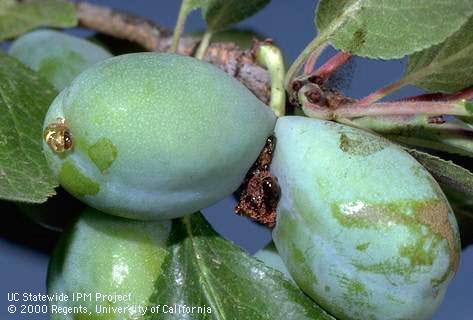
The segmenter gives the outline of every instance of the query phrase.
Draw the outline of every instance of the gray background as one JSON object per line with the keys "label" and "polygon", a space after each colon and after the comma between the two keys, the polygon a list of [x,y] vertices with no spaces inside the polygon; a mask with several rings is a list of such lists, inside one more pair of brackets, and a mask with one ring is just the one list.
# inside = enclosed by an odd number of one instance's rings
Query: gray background
{"label": "gray background", "polygon": [[[48,315],[10,315],[7,311],[8,301],[7,292],[38,292],[45,293],[45,284],[48,256],[57,239],[57,234],[47,231],[34,225],[25,218],[18,216],[11,208],[2,208],[2,214],[5,220],[0,227],[0,319],[14,320],[19,319],[48,319]],[[274,0],[265,10],[239,24],[239,28],[250,28],[274,40],[282,49],[288,62],[292,61],[304,47],[315,35],[313,20],[316,1],[298,0]],[[234,202],[229,198],[209,208],[204,211],[209,221],[213,224],[217,231],[252,253],[265,245],[271,238],[267,230],[233,214],[232,209]],[[346,94],[359,98],[379,87],[389,83],[402,75],[404,60],[384,62],[357,58],[342,74],[352,80],[341,84]],[[473,269],[473,245],[463,251],[460,271],[450,286],[445,299],[434,319],[471,319],[473,312],[473,279],[470,274]],[[166,27],[173,28],[180,1],[172,0],[137,0],[129,1],[107,0],[91,0],[91,2],[110,6],[128,11],[155,21]],[[200,31],[205,27],[199,13],[194,13],[188,20],[185,31]],[[414,88],[406,88],[396,95],[414,94],[419,91]],[[74,34],[87,35],[87,31],[75,29]],[[334,52],[330,49],[325,56]]]}

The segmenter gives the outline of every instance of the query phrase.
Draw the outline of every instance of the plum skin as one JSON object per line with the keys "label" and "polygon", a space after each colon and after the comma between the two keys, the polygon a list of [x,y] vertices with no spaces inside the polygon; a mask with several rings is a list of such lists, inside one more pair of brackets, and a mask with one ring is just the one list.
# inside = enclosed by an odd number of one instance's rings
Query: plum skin
{"label": "plum skin", "polygon": [[[50,313],[53,320],[72,319],[99,319],[103,320],[124,319],[138,319],[143,318],[138,314],[133,314],[134,310],[130,308],[125,315],[118,313],[100,314],[96,313],[96,305],[120,307],[126,308],[131,305],[147,306],[149,298],[155,291],[155,281],[160,275],[162,266],[167,256],[166,245],[171,229],[171,221],[135,221],[108,215],[91,208],[86,208],[82,213],[79,219],[72,228],[64,233],[51,258],[48,271],[48,295],[65,293],[68,297],[68,301],[50,303],[64,308],[68,307],[81,306],[87,308],[87,314],[73,313],[66,315],[59,313]],[[119,301],[114,303],[102,302],[96,297],[97,293],[104,295],[117,295],[131,297],[131,301]],[[77,293],[92,294],[90,300],[73,301],[72,296]]]}
{"label": "plum skin", "polygon": [[60,32],[46,29],[29,32],[14,41],[9,49],[9,54],[13,56],[43,76],[53,84],[57,90],[62,90],[82,71],[99,61],[112,57],[110,53],[101,47],[89,41]]}
{"label": "plum skin", "polygon": [[430,319],[442,300],[448,285],[458,267],[461,246],[455,217],[442,191],[431,175],[404,150],[382,138],[363,131],[331,122],[299,117],[282,117],[276,123],[275,134],[278,141],[270,171],[278,177],[282,196],[277,209],[277,222],[273,234],[274,242],[291,275],[303,290],[327,310],[340,319]]}
{"label": "plum skin", "polygon": [[43,140],[43,149],[50,166],[64,188],[89,205],[107,213],[129,218],[150,220],[174,218],[203,209],[229,195],[239,186],[248,170],[256,159],[267,138],[273,130],[276,119],[274,113],[239,82],[213,65],[188,57],[172,54],[146,53],[136,53],[116,57],[100,62],[82,73],[54,100],[46,116],[44,124],[45,132],[61,118],[73,140],[73,147],[65,152],[56,152]]}

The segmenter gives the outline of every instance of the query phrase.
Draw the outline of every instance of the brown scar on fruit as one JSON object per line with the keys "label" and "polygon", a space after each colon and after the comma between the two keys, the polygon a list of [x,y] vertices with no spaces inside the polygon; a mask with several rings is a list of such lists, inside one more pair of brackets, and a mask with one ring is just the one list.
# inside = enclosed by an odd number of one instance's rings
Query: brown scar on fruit
{"label": "brown scar on fruit", "polygon": [[45,128],[44,133],[44,140],[53,151],[57,153],[62,153],[68,150],[72,149],[73,145],[72,140],[72,136],[66,123],[64,118],[56,118],[55,122],[51,123]]}
{"label": "brown scar on fruit", "polygon": [[276,137],[270,136],[267,140],[265,145],[258,158],[246,175],[244,182],[236,193],[240,200],[235,208],[236,214],[247,216],[253,220],[270,228],[274,228],[276,221],[276,209],[280,196],[280,189],[276,177],[271,174],[269,170],[276,144]]}
{"label": "brown scar on fruit", "polygon": [[435,201],[427,201],[416,206],[415,211],[415,217],[394,214],[381,207],[377,207],[367,206],[357,212],[346,215],[337,215],[343,219],[338,221],[345,225],[367,222],[382,223],[389,223],[393,222],[397,224],[404,224],[406,225],[419,223],[426,226],[431,229],[433,233],[446,240],[449,248],[450,261],[452,269],[456,272],[458,270],[460,258],[455,238],[454,230],[448,219],[449,211],[449,205],[444,201],[433,200]]}
{"label": "brown scar on fruit", "polygon": [[458,270],[460,257],[459,258],[458,250],[454,236],[454,231],[448,219],[449,209],[448,205],[443,201],[438,203],[426,205],[420,209],[417,215],[417,219],[423,224],[429,226],[433,232],[439,235],[443,238],[447,240],[449,248],[451,259],[452,268],[455,272]]}

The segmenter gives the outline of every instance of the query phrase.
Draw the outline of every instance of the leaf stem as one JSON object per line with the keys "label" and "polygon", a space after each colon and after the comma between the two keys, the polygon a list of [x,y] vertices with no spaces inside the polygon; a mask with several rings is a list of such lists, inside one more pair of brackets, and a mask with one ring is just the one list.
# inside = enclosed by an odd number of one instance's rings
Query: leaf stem
{"label": "leaf stem", "polygon": [[463,100],[461,99],[468,100],[473,100],[473,86],[456,93],[452,94],[447,97],[447,100]]}
{"label": "leaf stem", "polygon": [[203,59],[208,48],[210,44],[210,41],[213,35],[212,31],[206,30],[202,38],[195,55],[196,58],[201,60]]}
{"label": "leaf stem", "polygon": [[357,106],[364,106],[369,105],[375,102],[380,100],[386,96],[400,89],[406,85],[410,83],[410,78],[405,77],[396,81],[395,82],[376,91],[365,97],[357,102]]}
{"label": "leaf stem", "polygon": [[336,71],[351,59],[352,55],[352,54],[345,52],[339,52],[331,58],[315,71],[315,75],[321,78],[325,81],[331,77]]}
{"label": "leaf stem", "polygon": [[316,50],[312,52],[306,61],[304,67],[303,73],[304,75],[308,75],[312,73],[316,63],[320,55],[327,46],[327,43],[326,43],[319,49],[321,50]]}
{"label": "leaf stem", "polygon": [[399,101],[425,101],[444,100],[449,101],[460,100],[464,99],[465,100],[473,100],[473,86],[458,92],[450,94],[446,93],[438,92],[423,94],[415,96],[408,97],[400,99]]}
{"label": "leaf stem", "polygon": [[349,120],[353,123],[352,126],[373,131],[399,143],[441,151],[469,156],[473,156],[473,131],[470,129],[459,124],[447,122],[439,124],[431,123],[431,117],[423,115],[417,115],[413,116],[394,116],[372,117],[365,117]]}
{"label": "leaf stem", "polygon": [[[403,132],[396,133],[391,135],[383,135],[389,139],[399,143],[416,147],[425,148],[469,157],[473,157],[473,146],[471,143],[471,138],[459,137],[458,134],[448,133],[442,131],[437,133],[431,133],[431,136],[421,137],[423,136],[411,136]],[[442,136],[442,140],[438,138]]]}
{"label": "leaf stem", "polygon": [[187,0],[183,0],[181,4],[176,24],[175,26],[172,40],[172,44],[170,49],[169,52],[173,53],[177,52],[181,35],[182,35],[186,20],[190,10],[189,1]]}
{"label": "leaf stem", "polygon": [[270,105],[276,116],[280,117],[285,114],[285,109],[286,95],[284,87],[284,77],[285,73],[283,56],[279,48],[269,43],[258,43],[255,50],[256,62],[265,67],[270,72],[271,86],[271,92]]}
{"label": "leaf stem", "polygon": [[315,54],[317,58],[322,52],[325,47],[326,47],[327,37],[319,35],[309,43],[305,49],[304,49],[293,63],[289,69],[286,75],[284,83],[286,90],[291,91],[290,85],[292,81],[303,65],[310,56]]}
{"label": "leaf stem", "polygon": [[399,101],[397,102],[389,102],[375,103],[365,106],[361,106],[357,103],[350,105],[345,105],[333,111],[336,117],[347,118],[353,118],[367,116],[405,115],[427,115],[431,116],[450,115],[471,117],[472,113],[468,109],[467,102],[463,101],[453,102],[416,101]]}
{"label": "leaf stem", "polygon": [[422,94],[414,96],[405,97],[398,100],[396,101],[432,101],[445,100],[448,96],[447,94],[439,92],[433,92],[435,93],[430,93]]}
{"label": "leaf stem", "polygon": [[[379,100],[409,84],[416,83],[414,82],[426,76],[428,76],[431,71],[431,66],[427,66],[396,81],[374,92],[362,99],[357,102],[357,106],[364,106],[369,105]],[[455,94],[452,95],[446,94],[443,97],[441,93],[428,94],[419,96],[419,98],[413,97],[404,100],[418,100],[423,101],[424,99],[431,100],[428,98],[442,97],[447,100],[462,99],[469,99],[473,98],[473,88],[469,88],[463,92],[457,95]],[[450,96],[455,98],[447,98]]]}

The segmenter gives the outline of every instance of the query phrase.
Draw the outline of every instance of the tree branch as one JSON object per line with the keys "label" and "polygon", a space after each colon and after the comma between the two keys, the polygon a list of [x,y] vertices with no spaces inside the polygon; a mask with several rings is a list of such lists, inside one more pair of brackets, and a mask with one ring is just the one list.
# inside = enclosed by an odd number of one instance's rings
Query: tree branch
{"label": "tree branch", "polygon": [[[139,44],[147,51],[166,52],[171,48],[172,40],[172,31],[162,27],[153,22],[137,16],[105,7],[84,2],[80,2],[75,5],[80,25],[104,34]],[[263,102],[268,103],[270,96],[270,79],[267,71],[256,64],[253,50],[243,50],[231,43],[217,43],[211,45],[208,49],[204,59],[220,68],[242,82],[247,87]],[[183,34],[181,38],[177,52],[182,54],[189,55],[193,54],[201,39]]]}

